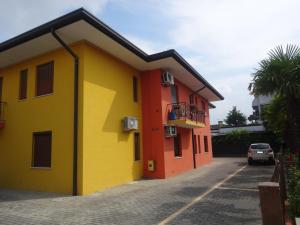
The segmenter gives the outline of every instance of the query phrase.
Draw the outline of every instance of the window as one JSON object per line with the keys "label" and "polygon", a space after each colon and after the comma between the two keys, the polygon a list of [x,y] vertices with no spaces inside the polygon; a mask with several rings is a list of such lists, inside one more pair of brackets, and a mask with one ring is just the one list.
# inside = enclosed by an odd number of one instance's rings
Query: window
{"label": "window", "polygon": [[194,99],[193,95],[191,95],[189,96],[190,104],[194,104]]}
{"label": "window", "polygon": [[0,77],[0,121],[4,119],[3,116],[4,118],[4,111],[3,107],[4,107],[2,103],[1,104],[2,98],[2,92],[3,86],[2,88],[3,84],[3,77]]}
{"label": "window", "polygon": [[207,136],[204,136],[204,144],[205,152],[208,152],[208,140]]}
{"label": "window", "polygon": [[193,135],[193,153],[196,154],[197,154],[197,138],[196,140],[197,135]]}
{"label": "window", "polygon": [[133,96],[134,102],[138,102],[138,78],[134,76],[133,79]]}
{"label": "window", "polygon": [[3,77],[0,77],[0,103],[2,99],[2,95],[3,83]]}
{"label": "window", "polygon": [[171,92],[171,99],[172,103],[178,103],[178,89],[176,85],[172,85],[170,86]]}
{"label": "window", "polygon": [[201,101],[202,107],[202,109],[205,113],[206,109],[205,106],[205,102],[203,101]]}
{"label": "window", "polygon": [[198,150],[200,154],[201,152],[201,148],[200,139],[200,135],[197,136],[198,142]]}
{"label": "window", "polygon": [[37,66],[36,86],[36,96],[39,96],[53,93],[53,83],[54,63],[52,62]]}
{"label": "window", "polygon": [[23,70],[20,72],[20,76],[19,91],[19,100],[22,100],[27,98],[27,76],[28,70],[26,69],[27,70]]}
{"label": "window", "polygon": [[51,148],[52,136],[52,132],[50,131],[46,131],[48,132],[38,132],[33,134],[33,158],[32,167],[51,167]]}
{"label": "window", "polygon": [[181,145],[180,140],[180,136],[178,133],[177,136],[173,138],[174,144],[174,156],[176,157],[180,157],[182,156]]}
{"label": "window", "polygon": [[138,133],[134,133],[134,160],[136,161],[140,160],[140,134]]}

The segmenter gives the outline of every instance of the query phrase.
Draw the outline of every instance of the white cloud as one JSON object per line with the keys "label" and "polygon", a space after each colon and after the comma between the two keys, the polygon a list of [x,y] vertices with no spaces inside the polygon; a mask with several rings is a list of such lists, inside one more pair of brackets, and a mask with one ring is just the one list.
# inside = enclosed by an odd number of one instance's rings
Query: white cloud
{"label": "white cloud", "polygon": [[9,0],[1,2],[0,26],[1,28],[0,38],[0,42],[26,31],[64,14],[69,11],[82,7],[85,8],[93,13],[100,13],[108,2],[108,0],[54,0],[48,1],[40,0],[42,1],[34,0]]}
{"label": "white cloud", "polygon": [[223,120],[230,109],[235,105],[243,112],[248,115],[252,112],[251,106],[252,96],[249,95],[247,88],[251,79],[250,75],[254,70],[260,60],[266,57],[268,51],[277,45],[290,43],[299,44],[300,36],[300,27],[298,26],[300,2],[299,0],[228,0],[224,1],[216,0],[180,0],[174,1],[164,0],[165,7],[161,7],[161,13],[165,14],[174,24],[168,32],[172,43],[175,48],[184,50],[189,62],[199,70],[210,83],[218,89],[225,97],[224,101],[215,103],[217,108],[211,111],[213,124],[218,120]]}
{"label": "white cloud", "polygon": [[213,80],[214,86],[222,93],[226,100],[219,102],[214,102],[216,108],[211,110],[211,122],[216,123],[217,121],[224,120],[227,114],[232,108],[233,106],[237,106],[238,109],[248,117],[252,112],[252,107],[251,105],[253,97],[249,95],[247,88],[248,86],[250,77],[247,75],[236,75],[232,76],[228,76],[220,79]]}
{"label": "white cloud", "polygon": [[181,0],[175,1],[165,1],[168,10],[162,10],[167,16],[172,18],[176,27],[168,32],[172,38],[175,46],[189,50],[194,54],[204,55],[210,63],[210,66],[216,66],[221,69],[249,67],[257,63],[261,58],[265,57],[267,51],[275,45],[289,43],[298,43],[300,36],[300,30],[295,22],[299,20],[298,15],[298,10],[300,7],[300,1],[296,0],[253,0],[249,1],[237,0],[229,0],[225,1],[213,0],[191,0],[189,1]]}

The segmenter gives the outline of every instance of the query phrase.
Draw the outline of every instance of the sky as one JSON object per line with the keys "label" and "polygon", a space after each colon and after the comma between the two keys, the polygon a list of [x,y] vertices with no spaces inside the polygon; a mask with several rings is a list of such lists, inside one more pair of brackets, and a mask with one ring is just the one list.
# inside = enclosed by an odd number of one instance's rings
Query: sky
{"label": "sky", "polygon": [[258,66],[259,61],[267,57],[267,52],[278,45],[299,44],[300,38],[299,12],[300,0],[142,0],[45,0],[41,1],[35,0],[0,0],[2,9],[0,16],[0,42],[4,41],[55,18],[78,8],[83,7],[149,54],[170,49],[175,49],[207,80],[226,98],[222,101],[214,102],[217,108],[210,111],[211,123],[217,123],[217,121],[224,120],[229,110],[235,106],[248,117],[252,112],[251,104],[253,97],[249,93],[248,86],[251,81],[251,75]]}

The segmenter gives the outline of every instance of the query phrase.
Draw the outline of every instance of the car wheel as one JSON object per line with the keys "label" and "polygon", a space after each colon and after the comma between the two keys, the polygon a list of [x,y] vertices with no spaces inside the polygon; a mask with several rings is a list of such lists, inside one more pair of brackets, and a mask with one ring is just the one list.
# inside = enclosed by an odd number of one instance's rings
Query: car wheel
{"label": "car wheel", "polygon": [[270,159],[269,162],[271,165],[275,165],[275,160],[274,159]]}
{"label": "car wheel", "polygon": [[252,165],[253,163],[251,159],[248,159],[248,165]]}

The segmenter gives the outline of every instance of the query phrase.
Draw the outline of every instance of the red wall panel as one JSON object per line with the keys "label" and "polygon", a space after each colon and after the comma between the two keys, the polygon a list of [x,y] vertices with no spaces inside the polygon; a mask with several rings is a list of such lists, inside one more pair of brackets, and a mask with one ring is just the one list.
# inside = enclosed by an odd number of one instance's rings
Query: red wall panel
{"label": "red wall panel", "polygon": [[[182,128],[178,128],[177,130],[181,138],[182,157],[174,157],[174,147],[173,138],[165,138],[164,131],[164,127],[167,123],[168,117],[167,106],[171,101],[171,92],[170,87],[163,87],[161,84],[161,70],[156,70],[143,72],[141,77],[142,83],[142,99],[143,127],[144,174],[145,177],[154,178],[163,178],[173,176],[190,170],[194,168],[192,137],[192,129]],[[205,128],[200,128],[194,129],[194,135],[200,135],[200,141],[201,153],[197,152],[195,158],[196,168],[212,161],[212,151],[210,130],[209,115],[208,102],[199,95],[196,95],[194,102],[198,104],[198,107],[202,108],[202,102],[204,102],[206,114],[205,123]],[[178,98],[179,102],[185,102],[189,103],[189,97],[192,91],[184,85],[176,80],[174,81],[178,88]],[[155,171],[153,172],[148,171],[147,166],[148,160],[155,160]],[[209,152],[204,152],[204,135],[208,136],[208,142]]]}

